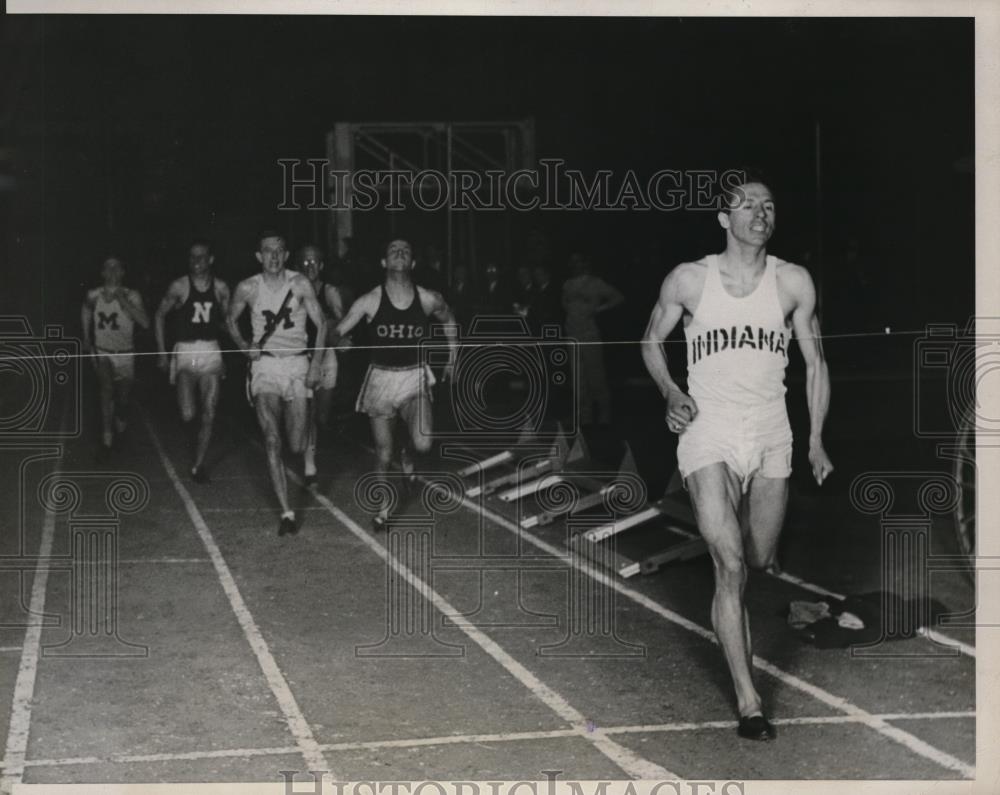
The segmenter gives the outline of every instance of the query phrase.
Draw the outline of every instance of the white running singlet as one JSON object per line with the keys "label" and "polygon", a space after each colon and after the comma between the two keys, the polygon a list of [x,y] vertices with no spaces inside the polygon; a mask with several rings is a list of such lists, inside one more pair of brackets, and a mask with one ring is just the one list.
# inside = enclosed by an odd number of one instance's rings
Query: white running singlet
{"label": "white running singlet", "polygon": [[[307,346],[306,309],[301,300],[293,295],[289,300],[277,321],[276,327],[264,346],[264,350],[296,350],[304,353]],[[252,306],[251,318],[254,343],[260,341],[269,319],[274,317],[279,311],[286,295],[291,288],[290,282],[299,273],[286,269],[284,282],[275,287],[269,287],[262,274],[257,274],[252,278],[256,280],[256,288]]]}
{"label": "white running singlet", "polygon": [[133,340],[134,322],[132,318],[116,298],[109,301],[104,298],[104,291],[99,289],[95,300],[93,313],[94,329],[94,344],[99,351],[110,352],[129,352],[133,350]]}
{"label": "white running singlet", "polygon": [[754,291],[742,298],[733,297],[724,289],[718,264],[718,254],[705,257],[707,272],[701,298],[691,320],[684,329],[688,356],[688,392],[700,407],[703,403],[748,408],[767,405],[783,399],[786,391],[784,381],[790,332],[778,296],[776,272],[779,259],[768,254],[764,272]]}

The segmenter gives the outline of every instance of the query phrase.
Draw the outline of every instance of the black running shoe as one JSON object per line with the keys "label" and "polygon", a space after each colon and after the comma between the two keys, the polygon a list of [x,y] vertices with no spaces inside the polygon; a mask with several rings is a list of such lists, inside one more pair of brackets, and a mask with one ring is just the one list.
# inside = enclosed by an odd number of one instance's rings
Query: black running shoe
{"label": "black running shoe", "polygon": [[312,474],[306,475],[303,478],[303,484],[306,489],[310,491],[316,491],[318,484],[318,478],[316,473]]}
{"label": "black running shoe", "polygon": [[757,741],[768,741],[776,739],[776,731],[772,724],[762,715],[758,714],[753,716],[746,716],[740,717],[737,732],[741,738]]}
{"label": "black running shoe", "polygon": [[281,537],[287,535],[293,535],[297,533],[298,529],[294,518],[290,517],[282,517],[279,525],[278,536]]}

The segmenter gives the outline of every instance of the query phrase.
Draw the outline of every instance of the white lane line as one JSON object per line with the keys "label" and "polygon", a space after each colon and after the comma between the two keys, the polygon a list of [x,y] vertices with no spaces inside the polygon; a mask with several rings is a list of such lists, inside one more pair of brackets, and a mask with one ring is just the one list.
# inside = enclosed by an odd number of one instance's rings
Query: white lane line
{"label": "white lane line", "polygon": [[967,656],[974,658],[976,657],[976,651],[975,647],[933,629],[923,627],[917,630],[922,635],[941,645],[954,648]]}
{"label": "white lane line", "polygon": [[[243,507],[235,506],[233,507],[202,507],[199,509],[203,515],[208,514],[224,513],[226,514],[245,513],[266,515],[269,520],[274,516],[274,508],[270,506],[266,507]],[[157,514],[181,514],[186,512],[181,509],[157,508]],[[307,506],[295,510],[300,511],[324,512],[324,509],[320,506]]]}
{"label": "white lane line", "polygon": [[[920,627],[917,633],[939,644],[953,648],[965,655],[973,658],[977,657],[975,647],[928,627]],[[785,572],[767,572],[772,576],[793,584],[803,589],[821,595],[841,600],[847,599],[845,595],[839,594]]]}
{"label": "white lane line", "polygon": [[216,542],[192,498],[178,476],[147,416],[143,412],[143,421],[163,466],[175,489],[180,497],[217,573],[220,582],[240,626],[284,715],[287,724],[310,770],[321,771],[331,771],[324,758],[318,743],[278,665],[244,601]]}
{"label": "white lane line", "polygon": [[[575,728],[558,730],[438,736],[434,737],[373,741],[355,741],[323,744],[319,747],[325,752],[336,752],[396,748],[400,749],[480,743],[503,743],[572,738],[579,736]],[[26,760],[25,767],[46,767],[116,763],[121,764],[152,762],[193,761],[209,759],[246,758],[295,754],[299,750],[294,746],[289,746],[150,754],[124,754],[105,757],[86,757]],[[732,720],[604,727],[603,731],[608,735],[631,734],[648,734],[710,730],[732,731]],[[926,720],[973,719],[977,716],[972,710],[951,712],[898,713],[879,714],[875,717],[885,720]],[[778,726],[802,726],[859,723],[859,719],[848,715],[778,718],[773,721]]]}
{"label": "white lane line", "polygon": [[[600,729],[588,730],[588,720],[558,693],[545,684],[482,631],[468,623],[464,616],[430,586],[395,558],[377,541],[324,495],[317,493],[312,495],[335,518],[373,551],[420,594],[429,600],[438,611],[455,622],[457,627],[514,677],[537,698],[573,727],[574,733],[588,740],[630,777],[642,779],[678,779],[677,775],[643,758],[627,748],[613,741]],[[289,476],[297,480],[297,476],[289,470]]]}
{"label": "white lane line", "polygon": [[[605,729],[610,734],[656,733],[709,730],[718,729],[731,730],[734,722],[730,721],[713,721],[616,727]],[[777,726],[801,726],[835,724],[863,723],[863,719],[850,715],[776,718],[771,721]],[[946,712],[904,713],[890,713],[874,715],[878,719],[887,721],[908,719],[915,720],[964,719],[975,719],[976,711],[948,711]]]}
{"label": "white lane line", "polygon": [[[183,564],[204,564],[212,562],[210,558],[152,558],[146,559],[138,558],[136,559],[121,559],[115,562],[119,564],[140,565],[147,564],[164,565]],[[93,565],[98,566],[107,565],[102,561],[80,561],[73,564],[79,566],[88,566]]]}
{"label": "white lane line", "polygon": [[[822,703],[856,718],[861,723],[894,740],[913,752],[961,775],[972,778],[976,775],[974,767],[908,733],[889,724],[845,699],[834,695],[783,670],[754,654],[753,664],[789,686],[808,694]],[[627,598],[671,622],[717,644],[717,639],[714,633],[612,578],[581,564],[576,557],[567,557],[565,552],[535,536],[499,514],[460,495],[448,495],[459,499],[465,507],[563,561],[605,586],[612,588]]]}
{"label": "white lane line", "polygon": [[[268,477],[265,473],[264,475],[246,475],[218,476],[212,475],[209,482],[205,484],[195,484],[195,488],[201,489],[206,487],[210,489],[213,484],[224,482],[234,482],[238,483],[245,482],[270,482]],[[169,478],[154,476],[146,479],[151,483],[165,483],[169,482]]]}
{"label": "white lane line", "polygon": [[[14,689],[4,760],[4,773],[0,781],[0,792],[9,793],[22,782],[30,728],[32,704],[40,654],[40,641],[43,622],[32,622],[26,629],[19,667]],[[56,519],[55,513],[47,508],[38,553],[38,564],[34,575],[29,608],[29,615],[40,616],[44,613],[49,569],[48,564],[52,551]]]}

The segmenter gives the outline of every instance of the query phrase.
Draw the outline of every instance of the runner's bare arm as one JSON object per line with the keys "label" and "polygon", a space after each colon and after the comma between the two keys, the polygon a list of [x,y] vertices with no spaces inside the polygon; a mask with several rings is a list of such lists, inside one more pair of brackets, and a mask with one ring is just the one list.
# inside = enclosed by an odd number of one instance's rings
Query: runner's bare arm
{"label": "runner's bare arm", "polygon": [[330,310],[332,316],[333,322],[327,324],[327,328],[328,332],[326,344],[331,347],[334,345],[333,338],[336,325],[344,318],[344,307],[341,292],[339,288],[330,284],[324,284],[324,295],[326,303]]}
{"label": "runner's bare arm", "polygon": [[646,368],[667,401],[667,421],[672,430],[682,430],[697,415],[697,407],[693,399],[684,393],[671,377],[662,343],[674,329],[684,314],[684,299],[690,288],[691,279],[690,266],[682,264],[670,272],[663,281],[658,301],[653,310],[642,341],[642,355]]}
{"label": "runner's bare arm", "polygon": [[458,327],[452,311],[440,293],[419,287],[422,304],[427,312],[442,322],[449,349],[448,364],[444,367],[443,377],[445,381],[452,380],[454,373],[454,368],[458,351]]}
{"label": "runner's bare arm", "polygon": [[351,306],[344,318],[338,323],[332,334],[333,338],[330,344],[334,345],[343,337],[350,333],[362,319],[372,317],[377,310],[380,293],[380,288],[375,288],[357,299]]}
{"label": "runner's bare arm", "polygon": [[238,348],[245,352],[249,351],[251,344],[243,338],[238,325],[238,320],[248,305],[251,288],[248,280],[244,280],[238,284],[230,302],[226,317],[226,322],[228,333]]}
{"label": "runner's bare arm", "polygon": [[82,304],[81,309],[81,320],[83,343],[84,350],[89,353],[93,350],[92,335],[92,324],[94,308],[96,301],[95,291],[88,291]]}
{"label": "runner's bare arm", "polygon": [[[327,329],[326,318],[318,302],[315,291],[310,281],[304,276],[300,275],[294,281],[292,286],[296,296],[302,301],[308,316],[316,328],[316,343],[317,347],[323,346],[327,336]],[[311,361],[311,370],[318,374],[322,363],[322,356],[313,355]]]}
{"label": "runner's bare arm", "polygon": [[132,318],[134,322],[144,329],[148,330],[150,326],[150,321],[145,309],[142,298],[138,291],[132,289],[120,288],[118,295],[121,304],[123,308]]}
{"label": "runner's bare arm", "polygon": [[215,279],[215,294],[221,308],[221,314],[220,329],[224,332],[228,333],[226,318],[228,314],[229,304],[231,299],[230,290],[226,282],[220,279]]}
{"label": "runner's bare arm", "polygon": [[154,329],[158,352],[162,355],[166,354],[165,331],[165,317],[183,301],[181,280],[175,280],[169,286],[154,315]]}
{"label": "runner's bare arm", "polygon": [[785,279],[785,283],[793,293],[796,303],[792,315],[792,327],[806,366],[806,397],[810,417],[809,458],[814,477],[820,485],[832,471],[833,466],[823,447],[822,431],[829,405],[831,392],[829,373],[823,350],[821,332],[816,312],[816,294],[812,279],[804,268],[796,266]]}

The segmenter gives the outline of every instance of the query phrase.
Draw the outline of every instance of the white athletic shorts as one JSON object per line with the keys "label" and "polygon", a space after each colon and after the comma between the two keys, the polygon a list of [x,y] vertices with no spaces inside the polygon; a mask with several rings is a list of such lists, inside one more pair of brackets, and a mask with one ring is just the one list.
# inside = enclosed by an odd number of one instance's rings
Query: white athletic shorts
{"label": "white athletic shorts", "polygon": [[432,399],[431,388],[436,381],[428,365],[422,364],[411,367],[401,368],[390,368],[373,365],[369,366],[356,403],[356,411],[365,413],[372,417],[392,417],[397,415],[401,407],[415,399]]}
{"label": "white athletic shorts", "polygon": [[792,435],[784,399],[761,407],[747,408],[706,403],[699,403],[697,416],[680,435],[677,452],[679,471],[684,479],[705,466],[724,462],[741,480],[743,493],[746,492],[754,475],[772,478],[787,478],[791,475]]}
{"label": "white athletic shorts", "polygon": [[117,352],[99,349],[95,349],[98,357],[94,359],[96,368],[99,360],[107,361],[111,367],[114,381],[133,380],[135,375],[134,364],[134,353],[130,351]]}
{"label": "white athletic shorts", "polygon": [[307,390],[305,382],[309,368],[309,358],[304,355],[270,356],[264,355],[252,363],[251,394],[254,398],[261,394],[276,394],[286,401],[307,397]]}
{"label": "white athletic shorts", "polygon": [[170,363],[170,383],[175,384],[177,373],[182,372],[188,372],[196,376],[207,375],[222,375],[223,363],[220,346],[216,340],[195,340],[191,341],[177,342],[174,347]]}

